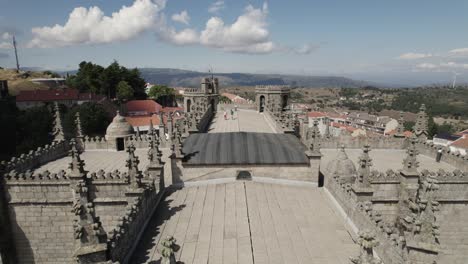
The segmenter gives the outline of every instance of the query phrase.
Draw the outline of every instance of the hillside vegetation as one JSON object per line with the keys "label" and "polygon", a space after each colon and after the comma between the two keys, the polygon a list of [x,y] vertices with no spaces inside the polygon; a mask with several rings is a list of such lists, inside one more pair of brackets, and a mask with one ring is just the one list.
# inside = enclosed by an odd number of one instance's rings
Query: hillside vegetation
{"label": "hillside vegetation", "polygon": [[18,94],[22,90],[48,89],[45,85],[38,84],[31,82],[32,79],[39,78],[52,78],[57,76],[49,71],[20,71],[18,74],[15,70],[9,69],[0,69],[0,80],[8,80],[9,93],[14,96]]}

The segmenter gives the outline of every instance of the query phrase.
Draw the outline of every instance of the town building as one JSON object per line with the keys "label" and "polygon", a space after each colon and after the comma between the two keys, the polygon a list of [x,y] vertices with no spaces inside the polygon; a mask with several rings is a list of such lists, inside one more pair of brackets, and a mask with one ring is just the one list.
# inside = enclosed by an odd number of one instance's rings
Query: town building
{"label": "town building", "polygon": [[16,97],[16,104],[19,109],[23,109],[32,107],[41,106],[47,104],[56,103],[65,105],[69,107],[75,105],[79,105],[86,102],[101,102],[107,99],[105,96],[92,93],[88,92],[84,93],[80,93],[77,89],[66,88],[64,89],[38,90],[25,91],[21,91]]}

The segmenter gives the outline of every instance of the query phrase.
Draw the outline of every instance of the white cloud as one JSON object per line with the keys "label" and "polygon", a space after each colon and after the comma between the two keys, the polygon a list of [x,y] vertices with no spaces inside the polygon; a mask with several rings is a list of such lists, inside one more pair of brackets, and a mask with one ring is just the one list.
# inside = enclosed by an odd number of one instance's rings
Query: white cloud
{"label": "white cloud", "polygon": [[110,16],[105,16],[103,12],[100,8],[95,6],[88,9],[81,7],[76,8],[70,13],[68,21],[63,26],[57,24],[51,27],[43,27],[33,28],[32,32],[34,36],[29,45],[31,47],[40,47],[44,48],[48,47],[65,46],[84,43],[85,44],[108,43],[118,41],[128,40],[139,35],[143,32],[153,27],[157,22],[159,13],[165,6],[165,0],[154,1],[148,0],[136,0],[131,6],[123,6],[119,11],[114,13]]}
{"label": "white cloud", "polygon": [[267,26],[266,20],[268,13],[268,7],[266,3],[264,3],[262,8],[257,9],[250,5],[246,7],[244,14],[238,17],[236,21],[230,25],[225,25],[224,21],[218,17],[213,17],[208,20],[205,28],[200,35],[200,43],[206,46],[212,47],[232,52],[251,53],[269,53],[273,51],[275,45],[269,39],[269,32]]}
{"label": "white cloud", "polygon": [[213,13],[217,13],[221,10],[225,8],[225,4],[224,0],[219,0],[211,4],[209,8],[208,7],[208,12]]}
{"label": "white cloud", "polygon": [[454,49],[449,51],[449,52],[451,55],[460,56],[468,55],[468,48],[457,48],[459,49]]}
{"label": "white cloud", "polygon": [[12,35],[8,32],[4,32],[2,35],[2,39],[4,40],[8,40],[12,38]]}
{"label": "white cloud", "polygon": [[421,69],[426,69],[430,70],[439,68],[439,66],[435,64],[429,63],[423,63],[416,65],[416,68]]}
{"label": "white cloud", "polygon": [[468,70],[468,64],[452,62],[444,62],[440,63],[436,63],[438,64],[432,63],[423,63],[416,65],[416,69],[421,70],[427,71],[448,72],[456,70]]}
{"label": "white cloud", "polygon": [[11,43],[4,41],[5,42],[0,42],[0,49],[9,49],[13,48],[13,45]]}
{"label": "white cloud", "polygon": [[296,54],[305,55],[309,54],[319,49],[319,47],[318,45],[310,44],[304,44],[304,45],[298,48],[294,49],[294,51]]}
{"label": "white cloud", "polygon": [[177,13],[172,15],[172,17],[171,17],[173,21],[180,22],[180,23],[188,25],[190,20],[190,16],[189,16],[187,11],[185,10],[178,14]]}
{"label": "white cloud", "polygon": [[406,53],[399,56],[398,59],[410,60],[421,59],[433,57],[433,54],[427,53]]}

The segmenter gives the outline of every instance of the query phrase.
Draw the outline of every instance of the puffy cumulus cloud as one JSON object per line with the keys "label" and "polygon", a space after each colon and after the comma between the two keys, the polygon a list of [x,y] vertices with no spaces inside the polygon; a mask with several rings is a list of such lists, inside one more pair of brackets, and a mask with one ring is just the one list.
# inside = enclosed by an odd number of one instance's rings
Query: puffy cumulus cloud
{"label": "puffy cumulus cloud", "polygon": [[255,8],[251,5],[247,6],[244,13],[236,19],[234,23],[230,25],[226,25],[222,19],[218,17],[213,17],[208,20],[205,28],[200,35],[200,43],[205,46],[212,47],[232,52],[251,53],[269,53],[273,51],[276,46],[269,39],[269,32],[267,26],[266,20],[268,13],[268,7],[266,3],[264,3],[262,8]]}
{"label": "puffy cumulus cloud", "polygon": [[149,0],[137,0],[130,6],[123,6],[119,11],[114,13],[110,16],[105,16],[103,12],[100,8],[95,6],[88,9],[81,7],[75,8],[70,14],[68,20],[63,26],[58,24],[50,27],[37,27],[32,29],[33,37],[28,46],[33,47],[42,47],[42,48],[80,44],[87,44],[108,43],[116,41],[121,41],[130,39],[153,27],[157,21],[159,12],[164,9],[166,1],[162,0],[155,1]]}
{"label": "puffy cumulus cloud", "polygon": [[421,59],[433,57],[433,54],[427,53],[403,53],[405,54],[401,54],[398,58],[397,56],[398,59],[409,60]]}
{"label": "puffy cumulus cloud", "polygon": [[173,14],[171,18],[172,20],[180,23],[188,25],[190,20],[190,16],[189,16],[187,11],[185,10],[180,13]]}
{"label": "puffy cumulus cloud", "polygon": [[9,49],[13,48],[13,46],[11,42],[12,40],[12,35],[8,32],[3,32],[2,34],[0,30],[0,49]]}
{"label": "puffy cumulus cloud", "polygon": [[219,0],[215,2],[214,2],[209,6],[208,11],[208,12],[213,13],[217,13],[221,10],[225,8],[225,2],[223,0]]}
{"label": "puffy cumulus cloud", "polygon": [[158,36],[164,41],[177,45],[185,45],[198,44],[199,42],[199,33],[192,29],[185,29],[180,31],[176,31],[174,28],[170,27],[161,27],[158,31]]}

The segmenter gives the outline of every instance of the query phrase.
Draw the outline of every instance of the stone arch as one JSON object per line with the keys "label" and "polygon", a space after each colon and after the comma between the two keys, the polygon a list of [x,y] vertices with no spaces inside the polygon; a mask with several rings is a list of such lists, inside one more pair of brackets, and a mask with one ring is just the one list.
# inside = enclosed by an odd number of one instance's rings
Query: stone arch
{"label": "stone arch", "polygon": [[186,102],[186,110],[187,112],[191,112],[191,106],[192,104],[191,99],[187,99]]}
{"label": "stone arch", "polygon": [[259,98],[259,112],[263,112],[264,111],[265,103],[265,96],[263,95],[262,94]]}
{"label": "stone arch", "polygon": [[287,107],[288,103],[288,94],[287,96],[286,94],[282,96],[282,109],[285,109]]}
{"label": "stone arch", "polygon": [[236,176],[236,180],[252,180],[252,178],[251,171],[243,170],[239,170],[241,171],[238,171]]}

